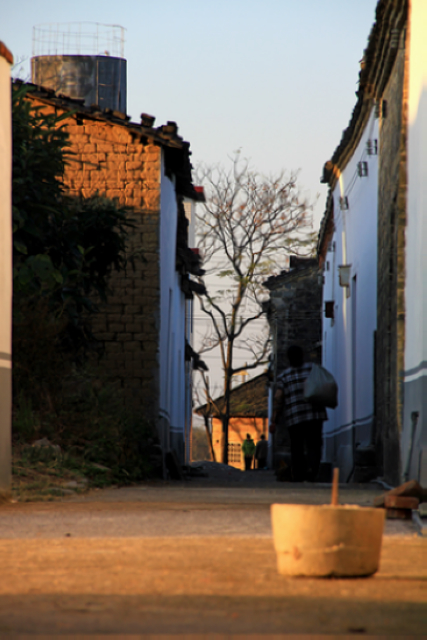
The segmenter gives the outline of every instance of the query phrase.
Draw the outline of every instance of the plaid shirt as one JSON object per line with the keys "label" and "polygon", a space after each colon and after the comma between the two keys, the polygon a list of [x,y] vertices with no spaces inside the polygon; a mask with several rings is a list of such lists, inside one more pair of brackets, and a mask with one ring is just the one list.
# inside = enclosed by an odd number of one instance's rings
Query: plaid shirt
{"label": "plaid shirt", "polygon": [[278,376],[277,383],[278,388],[282,388],[284,395],[284,412],[285,426],[288,427],[296,425],[303,422],[315,420],[327,420],[326,410],[322,407],[317,407],[310,403],[304,399],[304,384],[312,368],[312,363],[304,363],[300,368],[288,368]]}

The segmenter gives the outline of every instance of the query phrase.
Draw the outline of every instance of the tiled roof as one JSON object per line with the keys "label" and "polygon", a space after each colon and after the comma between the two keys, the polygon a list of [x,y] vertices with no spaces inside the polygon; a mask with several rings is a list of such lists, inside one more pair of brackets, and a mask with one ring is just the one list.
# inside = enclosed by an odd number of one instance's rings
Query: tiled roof
{"label": "tiled roof", "polygon": [[102,109],[97,105],[85,106],[83,100],[74,99],[41,86],[16,80],[14,84],[26,84],[29,88],[29,96],[60,109],[73,112],[73,117],[81,121],[85,119],[109,122],[114,125],[126,127],[132,135],[138,136],[143,141],[151,141],[158,144],[164,148],[167,169],[176,175],[177,192],[196,201],[204,201],[204,195],[193,186],[191,172],[192,166],[190,160],[191,153],[189,142],[184,141],[182,137],[178,135],[178,128],[175,122],[168,121],[166,125],[154,127],[155,118],[146,114],[141,114],[141,124],[130,122],[130,117],[124,113],[109,109]]}
{"label": "tiled roof", "polygon": [[261,284],[271,291],[279,287],[284,281],[291,280],[297,275],[299,275],[303,272],[310,272],[318,267],[318,262],[317,258],[293,256],[290,257],[290,269],[281,271],[277,276],[271,276]]}
{"label": "tiled roof", "polygon": [[[268,374],[264,373],[238,386],[231,390],[230,399],[230,417],[267,417],[268,413]],[[224,411],[225,407],[225,401],[223,395],[213,401],[213,404],[206,404],[201,406],[196,409],[197,415],[205,415],[215,417],[220,417],[220,412]]]}
{"label": "tiled roof", "polygon": [[13,56],[12,54],[2,41],[0,41],[0,57],[3,57],[9,64],[13,64]]}
{"label": "tiled roof", "polygon": [[[359,141],[374,104],[381,97],[390,75],[399,48],[399,37],[406,26],[408,10],[408,0],[379,0],[376,9],[376,19],[370,33],[359,73],[359,87],[356,93],[357,101],[352,113],[349,125],[344,131],[340,142],[333,154],[331,159],[325,163],[321,182],[329,185],[332,191],[340,175],[350,159]],[[329,196],[319,233],[318,244],[318,254],[321,253],[324,238],[329,227],[329,218],[333,214]]]}

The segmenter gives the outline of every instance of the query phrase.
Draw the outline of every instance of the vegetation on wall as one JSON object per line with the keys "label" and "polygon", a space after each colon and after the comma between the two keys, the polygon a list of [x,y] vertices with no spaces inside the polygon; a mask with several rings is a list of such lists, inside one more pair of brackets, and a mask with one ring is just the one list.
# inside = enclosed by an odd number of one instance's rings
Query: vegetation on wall
{"label": "vegetation on wall", "polygon": [[125,249],[128,231],[132,224],[128,211],[118,206],[116,202],[99,194],[87,199],[66,195],[62,180],[66,163],[74,161],[68,149],[68,136],[63,124],[70,113],[58,115],[33,104],[28,95],[29,88],[17,82],[12,89],[13,145],[13,279],[14,289],[13,312],[13,336],[14,442],[21,444],[46,436],[62,447],[69,447],[86,461],[97,461],[116,470],[115,477],[136,479],[146,475],[149,463],[141,463],[135,439],[145,440],[151,431],[146,424],[136,425],[130,416],[124,415],[119,403],[106,402],[106,398],[117,398],[120,391],[110,389],[93,359],[91,365],[87,365],[87,355],[100,349],[90,330],[90,318],[97,310],[96,301],[106,301],[108,293],[108,282],[112,271],[126,269]]}
{"label": "vegetation on wall", "polygon": [[115,202],[99,195],[86,199],[66,196],[62,180],[66,162],[72,162],[72,156],[67,151],[68,137],[62,121],[71,114],[58,115],[44,111],[43,107],[34,105],[26,98],[29,87],[14,84],[12,105],[13,127],[13,182],[12,187],[13,211],[14,300],[17,313],[21,304],[38,304],[43,300],[51,316],[64,319],[63,346],[75,351],[82,347],[89,338],[84,321],[96,308],[93,302],[95,297],[105,300],[108,289],[108,279],[113,269],[119,270],[126,267],[125,252],[127,230],[132,224],[125,209],[118,208]]}

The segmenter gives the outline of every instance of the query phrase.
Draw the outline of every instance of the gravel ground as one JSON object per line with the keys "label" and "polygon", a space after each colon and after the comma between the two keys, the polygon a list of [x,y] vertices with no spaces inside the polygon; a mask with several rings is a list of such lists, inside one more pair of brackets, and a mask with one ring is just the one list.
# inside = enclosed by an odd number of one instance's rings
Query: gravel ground
{"label": "gravel ground", "polygon": [[[16,503],[3,506],[0,513],[0,539],[49,539],[59,537],[98,538],[151,537],[246,536],[256,538],[271,538],[270,505],[274,503],[323,504],[330,502],[331,485],[321,484],[278,482],[273,471],[255,471],[243,472],[227,465],[211,462],[193,464],[193,469],[204,476],[192,476],[181,482],[153,481],[129,487],[90,490],[87,494],[75,494],[53,502]],[[372,506],[373,498],[383,492],[383,488],[375,484],[363,485],[342,484],[340,488],[340,503]],[[411,521],[387,520],[384,535],[412,536],[417,532]]]}

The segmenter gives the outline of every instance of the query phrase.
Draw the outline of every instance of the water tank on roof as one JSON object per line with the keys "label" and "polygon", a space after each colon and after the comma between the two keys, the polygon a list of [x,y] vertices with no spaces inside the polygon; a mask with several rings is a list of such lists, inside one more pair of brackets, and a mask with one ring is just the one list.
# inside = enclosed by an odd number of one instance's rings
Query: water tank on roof
{"label": "water tank on roof", "polygon": [[55,90],[56,94],[63,94],[71,98],[83,100],[85,105],[97,104],[102,109],[108,108],[126,113],[126,61],[123,56],[124,44],[124,28],[116,25],[103,25],[91,23],[69,23],[64,25],[58,24],[45,24],[34,27],[33,34],[33,56],[31,60],[32,83]]}

